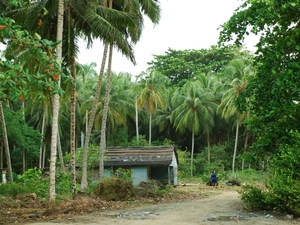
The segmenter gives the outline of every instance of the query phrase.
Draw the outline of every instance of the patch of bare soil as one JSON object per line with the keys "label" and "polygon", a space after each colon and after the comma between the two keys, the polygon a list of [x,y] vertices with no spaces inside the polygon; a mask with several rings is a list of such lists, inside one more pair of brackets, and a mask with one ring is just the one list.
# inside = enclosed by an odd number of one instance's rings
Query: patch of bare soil
{"label": "patch of bare soil", "polygon": [[300,220],[293,218],[287,218],[286,215],[279,215],[275,212],[249,212],[245,210],[241,201],[236,187],[222,186],[216,187],[218,188],[199,185],[183,185],[173,189],[172,193],[166,196],[131,199],[132,201],[123,202],[115,201],[104,201],[97,198],[93,198],[85,196],[79,196],[74,200],[65,200],[59,203],[54,210],[48,210],[47,204],[31,196],[25,196],[12,199],[17,203],[13,204],[0,204],[0,224],[6,224],[13,223],[27,225],[80,225],[84,224],[89,225],[94,225],[98,224],[105,225],[117,224],[128,225],[173,224],[171,225],[188,224],[194,225],[233,224],[239,223],[247,225],[254,224],[259,225],[270,224],[277,225],[300,224]]}

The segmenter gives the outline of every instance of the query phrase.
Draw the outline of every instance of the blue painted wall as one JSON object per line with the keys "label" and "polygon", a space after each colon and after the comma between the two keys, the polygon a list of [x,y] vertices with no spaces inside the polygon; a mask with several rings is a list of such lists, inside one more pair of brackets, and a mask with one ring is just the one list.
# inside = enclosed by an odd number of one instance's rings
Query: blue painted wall
{"label": "blue painted wall", "polygon": [[146,182],[148,181],[148,176],[147,167],[145,166],[135,166],[137,167],[132,167],[133,173],[133,183],[134,185],[138,185],[139,183],[143,181]]}

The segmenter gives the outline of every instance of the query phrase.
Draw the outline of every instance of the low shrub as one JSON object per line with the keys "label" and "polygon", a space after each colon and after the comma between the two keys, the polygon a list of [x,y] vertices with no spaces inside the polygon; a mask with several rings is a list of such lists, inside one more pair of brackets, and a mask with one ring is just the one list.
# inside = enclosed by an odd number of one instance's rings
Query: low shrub
{"label": "low shrub", "polygon": [[18,183],[22,184],[27,187],[28,187],[28,193],[36,193],[38,197],[44,197],[48,196],[49,192],[49,183],[47,177],[46,179],[42,179],[41,177],[42,173],[41,170],[36,169],[34,168],[35,169],[30,169],[23,174],[22,175],[18,175]]}
{"label": "low shrub", "polygon": [[241,182],[239,176],[236,174],[234,173],[229,176],[227,181],[226,182],[227,185],[232,186],[240,186],[241,184]]}
{"label": "low shrub", "polygon": [[133,183],[133,179],[132,174],[133,176],[133,170],[127,170],[122,168],[118,168],[115,173],[116,176],[120,178],[124,179],[132,183]]}
{"label": "low shrub", "polygon": [[270,207],[266,200],[267,196],[267,192],[266,192],[259,188],[254,186],[249,185],[245,185],[239,193],[241,194],[241,198],[246,205],[246,208],[250,210],[261,210],[270,209]]}
{"label": "low shrub", "polygon": [[275,210],[279,211],[283,213],[291,213],[296,216],[300,216],[300,170],[299,172],[300,164],[300,133],[291,131],[291,135],[293,138],[293,144],[289,145],[284,145],[280,146],[278,153],[272,160],[271,165],[273,171],[272,178],[268,182],[268,191],[264,191],[261,189],[251,186],[247,186],[243,187],[242,195],[242,199],[250,209],[258,209]]}
{"label": "low shrub", "polygon": [[69,196],[72,192],[72,181],[71,174],[65,174],[61,172],[56,174],[56,193],[59,194],[64,194],[62,195],[69,194]]}
{"label": "low shrub", "polygon": [[30,187],[28,186],[26,186],[20,183],[5,183],[0,185],[0,195],[2,195],[8,197],[14,197],[18,195],[26,193],[30,193]]}
{"label": "low shrub", "polygon": [[274,171],[272,179],[269,180],[269,184],[270,192],[272,192],[268,199],[274,203],[274,209],[295,214],[300,215],[300,170],[299,172],[300,164],[300,134],[297,132],[291,132],[295,142],[291,145],[284,145],[280,147],[280,153],[273,158],[271,165]]}

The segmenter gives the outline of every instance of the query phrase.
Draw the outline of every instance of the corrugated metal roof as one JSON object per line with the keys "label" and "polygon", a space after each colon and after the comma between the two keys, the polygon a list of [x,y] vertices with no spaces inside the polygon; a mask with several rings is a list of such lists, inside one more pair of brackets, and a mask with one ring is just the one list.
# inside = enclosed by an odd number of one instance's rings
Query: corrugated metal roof
{"label": "corrugated metal roof", "polygon": [[174,146],[146,146],[142,147],[107,147],[106,158],[104,162],[104,166],[122,166],[143,165],[170,165],[172,161],[173,157],[174,150]]}

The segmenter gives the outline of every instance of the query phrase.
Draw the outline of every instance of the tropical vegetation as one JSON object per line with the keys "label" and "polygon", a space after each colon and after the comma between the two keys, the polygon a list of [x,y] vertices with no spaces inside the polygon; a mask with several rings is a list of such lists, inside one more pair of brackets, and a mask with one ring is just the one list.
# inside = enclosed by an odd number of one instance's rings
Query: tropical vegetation
{"label": "tropical vegetation", "polygon": [[[67,192],[74,195],[80,190],[87,191],[92,182],[88,172],[94,165],[99,164],[99,177],[104,178],[105,147],[111,146],[175,145],[179,158],[179,179],[195,177],[207,178],[212,171],[216,171],[225,181],[229,170],[233,175],[240,171],[261,171],[265,178],[264,185],[269,188],[267,193],[248,185],[242,195],[251,209],[255,204],[253,195],[261,197],[258,206],[262,209],[276,209],[299,213],[299,204],[295,200],[299,184],[298,158],[299,134],[299,39],[298,17],[300,4],[296,1],[270,1],[246,0],[231,18],[221,26],[219,43],[206,49],[181,50],[169,49],[162,55],[155,55],[148,68],[140,74],[115,73],[112,57],[114,49],[120,50],[125,57],[135,63],[133,50],[141,35],[145,15],[155,24],[159,23],[160,15],[159,0],[66,1],[26,1],[0,1],[0,40],[4,45],[0,62],[0,169],[7,168],[8,181],[25,184],[31,176],[37,187],[49,191],[49,199],[54,205],[56,194]],[[100,72],[95,71],[95,62],[83,65],[76,61],[79,37],[85,39],[90,47],[97,40],[103,41],[104,47]],[[252,53],[243,48],[242,41],[249,31],[260,36],[256,52]],[[39,183],[36,177],[43,177],[49,172],[50,176]],[[284,206],[278,207],[283,200]],[[44,192],[36,190],[39,195]]]}

